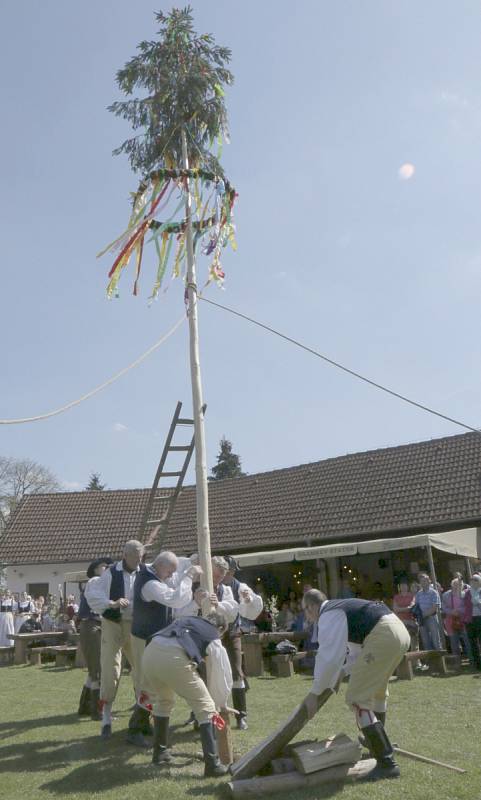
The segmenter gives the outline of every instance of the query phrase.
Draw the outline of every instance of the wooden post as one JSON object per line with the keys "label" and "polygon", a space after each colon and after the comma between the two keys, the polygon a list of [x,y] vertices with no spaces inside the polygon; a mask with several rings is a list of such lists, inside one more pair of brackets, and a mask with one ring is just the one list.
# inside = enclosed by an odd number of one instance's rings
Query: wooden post
{"label": "wooden post", "polygon": [[467,576],[468,580],[470,580],[472,576],[472,571],[470,559],[469,557],[465,557],[465,561],[466,567]]}
{"label": "wooden post", "polygon": [[[437,592],[437,580],[434,563],[432,551],[432,546],[428,540],[427,548],[428,560],[430,573],[432,582],[434,587]],[[440,631],[440,637],[443,648],[446,649],[446,638],[444,632],[443,619],[442,621],[441,609],[438,609],[437,614],[438,623]]]}
{"label": "wooden post", "polygon": [[[186,226],[187,285],[190,346],[190,358],[195,444],[197,533],[199,562],[203,572],[200,578],[200,587],[213,594],[208,502],[208,489],[204,419],[202,410],[203,402],[199,348],[197,288],[192,229],[192,199],[190,187],[190,179],[186,177],[186,199],[185,204]],[[186,132],[182,129],[183,168],[189,170]],[[204,612],[209,609],[203,606]]]}
{"label": "wooden post", "polygon": [[335,598],[337,595],[339,586],[338,567],[339,561],[337,557],[327,559],[328,574],[329,580],[329,587],[328,596],[331,598]]}
{"label": "wooden post", "polygon": [[233,747],[230,720],[230,713],[226,710],[221,710],[220,715],[224,721],[225,727],[221,730],[216,731],[220,761],[227,766],[229,766],[234,762]]}

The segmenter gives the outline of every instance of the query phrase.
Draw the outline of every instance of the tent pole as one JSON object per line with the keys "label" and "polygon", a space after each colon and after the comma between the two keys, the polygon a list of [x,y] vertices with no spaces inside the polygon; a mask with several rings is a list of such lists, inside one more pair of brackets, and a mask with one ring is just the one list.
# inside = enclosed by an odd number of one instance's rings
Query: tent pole
{"label": "tent pole", "polygon": [[[437,584],[437,578],[435,570],[434,562],[431,543],[430,544],[429,540],[426,546],[427,550],[429,567],[431,578],[434,588],[438,591]],[[446,649],[446,641],[442,617],[440,608],[439,610],[438,608],[437,615],[440,631],[440,636],[442,644],[444,649]]]}

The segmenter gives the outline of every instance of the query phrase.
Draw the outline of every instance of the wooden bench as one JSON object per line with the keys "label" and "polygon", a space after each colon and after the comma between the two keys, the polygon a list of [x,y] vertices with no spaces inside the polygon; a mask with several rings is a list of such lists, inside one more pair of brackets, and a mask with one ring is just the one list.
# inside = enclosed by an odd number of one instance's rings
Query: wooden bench
{"label": "wooden bench", "polygon": [[248,677],[258,677],[264,675],[264,656],[270,656],[269,649],[269,645],[276,644],[283,640],[287,640],[295,642],[307,637],[304,632],[275,632],[268,632],[250,633],[242,635],[242,647],[244,655],[246,672]]}
{"label": "wooden bench", "polygon": [[437,671],[444,675],[448,674],[449,671],[447,666],[446,659],[448,654],[446,650],[431,650],[427,651],[411,651],[406,653],[395,671],[399,679],[412,680],[414,677],[413,664],[420,660],[427,661],[431,663]]}
{"label": "wooden bench", "polygon": [[307,656],[307,652],[298,652],[294,653],[274,653],[271,657],[271,666],[272,674],[278,677],[289,677],[293,675],[295,670],[295,665],[299,663],[304,658]]}
{"label": "wooden bench", "polygon": [[15,649],[13,645],[11,646],[4,646],[0,647],[0,665],[5,666],[13,664],[14,658],[14,651]]}
{"label": "wooden bench", "polygon": [[60,645],[58,646],[48,646],[32,648],[28,651],[29,660],[31,665],[41,665],[42,661],[41,660],[42,654],[55,655],[55,663],[57,667],[63,667],[68,665],[68,663],[72,663],[72,657],[75,657],[77,650],[77,646],[65,645]]}

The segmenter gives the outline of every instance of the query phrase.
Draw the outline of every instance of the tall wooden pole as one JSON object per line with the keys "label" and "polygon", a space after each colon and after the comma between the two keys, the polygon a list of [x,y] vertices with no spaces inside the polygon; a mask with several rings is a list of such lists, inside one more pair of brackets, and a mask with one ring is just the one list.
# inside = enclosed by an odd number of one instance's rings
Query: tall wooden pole
{"label": "tall wooden pole", "polygon": [[[199,349],[197,289],[192,227],[192,199],[190,185],[190,179],[186,177],[186,199],[185,204],[186,232],[187,282],[190,347],[190,358],[195,444],[197,531],[199,562],[202,568],[201,587],[212,593],[213,588],[208,503],[208,490],[204,418],[202,410],[203,401]],[[189,170],[189,163],[185,130],[182,130],[183,168]]]}

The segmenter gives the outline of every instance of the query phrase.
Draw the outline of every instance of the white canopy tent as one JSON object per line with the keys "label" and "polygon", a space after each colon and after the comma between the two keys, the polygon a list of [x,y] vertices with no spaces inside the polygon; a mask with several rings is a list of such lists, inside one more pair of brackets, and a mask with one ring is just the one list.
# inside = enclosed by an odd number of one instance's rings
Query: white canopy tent
{"label": "white canopy tent", "polygon": [[240,567],[256,566],[297,561],[320,559],[326,559],[365,553],[371,553],[391,551],[421,547],[426,547],[430,553],[430,547],[468,558],[476,559],[481,558],[481,535],[477,528],[471,528],[439,533],[429,533],[403,537],[364,541],[352,543],[295,548],[235,555]]}

